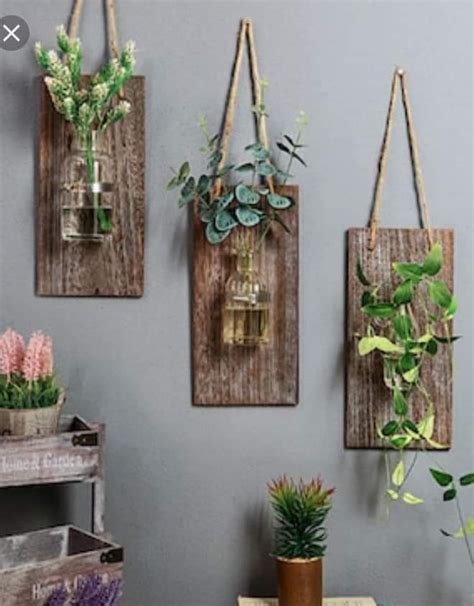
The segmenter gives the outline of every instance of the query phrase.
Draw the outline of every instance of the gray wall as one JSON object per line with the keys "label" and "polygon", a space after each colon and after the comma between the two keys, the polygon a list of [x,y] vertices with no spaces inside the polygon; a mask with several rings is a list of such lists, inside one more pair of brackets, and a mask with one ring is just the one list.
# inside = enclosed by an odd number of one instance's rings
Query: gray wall
{"label": "gray wall", "polygon": [[[473,271],[472,266],[472,5],[468,2],[368,2],[175,2],[119,0],[121,38],[137,39],[139,72],[147,77],[147,187],[146,294],[142,300],[52,299],[34,297],[34,180],[37,95],[32,81],[37,73],[30,47],[15,53],[0,52],[0,177],[0,326],[12,325],[25,333],[39,326],[54,335],[59,370],[69,389],[69,409],[108,423],[108,528],[127,548],[126,606],[231,606],[237,594],[275,594],[275,578],[269,552],[269,519],[265,501],[265,481],[282,472],[307,476],[320,472],[337,487],[325,571],[327,594],[371,594],[391,606],[458,606],[470,604],[470,572],[462,543],[443,539],[438,528],[458,525],[452,507],[441,503],[422,462],[413,480],[413,492],[427,496],[427,505],[415,509],[396,507],[388,522],[376,502],[383,482],[379,453],[344,451],[343,442],[344,230],[367,220],[393,65],[399,63],[408,69],[428,195],[435,225],[456,228],[456,283],[461,306],[455,331],[466,336],[456,347],[454,448],[438,459],[458,473],[473,465],[472,346]],[[165,190],[170,167],[187,157],[197,166],[200,137],[195,121],[199,112],[207,112],[213,130],[218,127],[232,59],[238,19],[247,15],[255,19],[262,73],[269,78],[270,131],[273,137],[292,128],[295,113],[303,107],[311,118],[307,156],[310,168],[299,172],[301,191],[301,403],[296,409],[197,409],[190,404],[190,332],[186,218]],[[73,499],[56,490],[2,492],[0,516],[3,531],[61,521],[86,519],[87,496],[81,488]],[[399,113],[387,180],[383,217],[385,225],[415,225],[417,220],[404,130]],[[70,0],[0,0],[1,14],[17,13],[29,20],[33,39],[53,44],[53,27],[67,18]],[[96,68],[102,52],[102,22],[90,1],[85,10],[83,33],[85,48],[96,52],[86,68]],[[233,148],[239,151],[251,136],[246,82],[240,97]]]}

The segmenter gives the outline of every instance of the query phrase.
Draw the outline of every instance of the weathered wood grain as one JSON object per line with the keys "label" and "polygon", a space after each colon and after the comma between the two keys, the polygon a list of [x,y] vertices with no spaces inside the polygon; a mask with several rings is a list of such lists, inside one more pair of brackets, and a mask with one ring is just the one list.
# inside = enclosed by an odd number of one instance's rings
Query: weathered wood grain
{"label": "weathered wood grain", "polygon": [[265,242],[263,254],[259,255],[259,269],[261,276],[265,278],[272,297],[270,324],[271,343],[255,348],[224,345],[222,341],[222,313],[224,289],[226,281],[234,267],[234,259],[231,253],[233,242],[230,237],[219,246],[211,246],[206,240],[202,224],[195,211],[194,222],[192,324],[193,404],[206,406],[247,405],[296,405],[298,400],[298,186],[286,186],[275,189],[279,193],[292,197],[297,203],[283,215],[291,230],[290,235],[278,226],[273,227]]}
{"label": "weathered wood grain", "polygon": [[88,296],[139,297],[143,295],[144,283],[145,148],[144,110],[144,77],[134,76],[125,87],[125,97],[132,103],[132,110],[125,120],[109,128],[104,135],[107,151],[112,155],[115,169],[115,190],[111,197],[113,208],[113,233],[102,242],[75,242],[63,241],[61,233],[61,193],[58,185],[64,180],[64,160],[73,142],[73,128],[54,110],[46,86],[41,81],[39,152],[36,260],[36,294],[48,296]]}
{"label": "weathered wood grain", "polygon": [[[371,281],[390,285],[395,283],[391,265],[393,261],[421,263],[429,249],[427,231],[420,229],[379,229],[376,246],[372,253],[368,251],[369,229],[349,229],[347,244],[347,258],[346,391],[345,444],[347,448],[382,448],[382,443],[376,432],[376,425],[382,426],[392,417],[390,392],[383,383],[383,369],[380,356],[372,355],[362,357],[358,354],[356,334],[365,334],[367,319],[360,310],[363,288],[356,276],[356,260],[360,259],[365,272]],[[425,360],[421,377],[435,403],[435,427],[433,439],[449,448],[451,444],[452,428],[452,386],[448,350],[441,347],[438,354]],[[435,241],[440,241],[443,249],[443,266],[440,277],[453,289],[453,272],[454,232],[449,229],[439,229],[433,231]],[[420,419],[427,407],[423,398],[417,395],[411,399],[414,416]],[[388,296],[389,287],[381,288],[380,294]],[[415,306],[415,317],[419,317]]]}
{"label": "weathered wood grain", "polygon": [[116,544],[101,539],[72,526],[63,526],[0,539],[0,605],[5,606],[17,606],[44,605],[55,588],[65,585],[70,592],[83,577],[93,574],[99,574],[108,579],[115,578],[122,578],[123,570],[123,549]]}

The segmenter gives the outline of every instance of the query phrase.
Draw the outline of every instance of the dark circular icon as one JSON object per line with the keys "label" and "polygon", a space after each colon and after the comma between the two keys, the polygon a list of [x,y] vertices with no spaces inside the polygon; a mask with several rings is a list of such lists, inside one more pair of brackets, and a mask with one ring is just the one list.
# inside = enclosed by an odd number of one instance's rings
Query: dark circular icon
{"label": "dark circular icon", "polygon": [[28,41],[30,34],[29,26],[23,18],[15,15],[9,15],[4,17],[0,18],[0,48],[9,51],[15,51],[21,49]]}

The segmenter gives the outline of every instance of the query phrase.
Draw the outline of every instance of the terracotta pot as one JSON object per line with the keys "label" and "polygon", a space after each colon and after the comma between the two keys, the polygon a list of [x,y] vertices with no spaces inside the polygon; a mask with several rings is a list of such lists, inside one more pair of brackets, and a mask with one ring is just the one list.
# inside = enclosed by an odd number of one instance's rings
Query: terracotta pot
{"label": "terracotta pot", "polygon": [[279,606],[322,606],[323,602],[322,579],[322,558],[315,558],[310,560],[298,559],[290,560],[282,558],[276,558],[277,565],[279,592]]}
{"label": "terracotta pot", "polygon": [[42,408],[26,409],[10,409],[0,408],[0,435],[26,436],[47,435],[57,433],[59,421],[65,398],[64,392],[61,392],[58,401],[55,405]]}

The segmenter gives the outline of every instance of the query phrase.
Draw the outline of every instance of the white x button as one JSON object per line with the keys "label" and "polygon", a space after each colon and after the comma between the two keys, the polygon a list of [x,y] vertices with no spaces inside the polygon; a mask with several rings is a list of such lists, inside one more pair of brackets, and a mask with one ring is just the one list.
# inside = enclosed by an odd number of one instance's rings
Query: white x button
{"label": "white x button", "polygon": [[10,15],[0,18],[0,49],[12,51],[21,49],[28,41],[30,33],[28,25],[24,19],[15,15]]}
{"label": "white x button", "polygon": [[13,28],[15,29],[10,29],[4,22],[3,27],[8,33],[3,39],[3,42],[5,42],[11,37],[12,37],[18,42],[20,42],[20,39],[16,34],[20,27],[20,24],[18,24]]}

